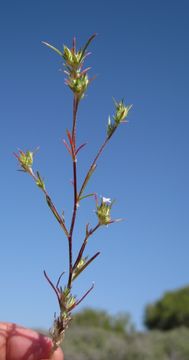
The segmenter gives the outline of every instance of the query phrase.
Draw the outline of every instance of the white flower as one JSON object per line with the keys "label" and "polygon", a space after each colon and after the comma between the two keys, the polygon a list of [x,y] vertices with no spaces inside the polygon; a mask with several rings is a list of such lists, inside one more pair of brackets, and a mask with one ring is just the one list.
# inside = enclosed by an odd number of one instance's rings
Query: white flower
{"label": "white flower", "polygon": [[111,204],[111,199],[110,198],[102,197],[102,203],[109,204]]}

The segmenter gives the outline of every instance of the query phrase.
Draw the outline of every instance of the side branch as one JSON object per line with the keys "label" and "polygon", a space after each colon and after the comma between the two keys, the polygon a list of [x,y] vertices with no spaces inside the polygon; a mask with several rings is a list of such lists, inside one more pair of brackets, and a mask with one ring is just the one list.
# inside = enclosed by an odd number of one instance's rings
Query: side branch
{"label": "side branch", "polygon": [[82,245],[80,249],[79,253],[75,262],[73,266],[73,270],[75,270],[81,259],[82,259],[83,253],[87,244],[89,237],[100,227],[100,223],[99,223],[91,230],[89,232],[87,227],[86,230],[86,235]]}
{"label": "side branch", "polygon": [[85,187],[87,183],[90,176],[96,168],[96,163],[98,159],[102,153],[105,147],[109,140],[109,137],[107,137],[104,142],[101,146],[96,156],[91,165],[83,182],[78,196],[78,199],[80,199],[85,189]]}
{"label": "side branch", "polygon": [[52,212],[57,220],[64,231],[68,239],[69,235],[69,234],[64,222],[64,221],[59,214],[56,209],[51,199],[47,193],[45,193],[47,203]]}

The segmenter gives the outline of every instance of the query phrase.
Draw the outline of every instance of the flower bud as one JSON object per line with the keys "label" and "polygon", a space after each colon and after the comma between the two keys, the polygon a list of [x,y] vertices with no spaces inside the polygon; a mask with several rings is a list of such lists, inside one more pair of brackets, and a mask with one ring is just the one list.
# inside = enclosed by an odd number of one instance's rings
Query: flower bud
{"label": "flower bud", "polygon": [[80,270],[84,264],[85,264],[86,260],[85,258],[82,258],[79,262],[76,268],[78,270]]}
{"label": "flower bud", "polygon": [[116,112],[114,118],[115,122],[117,125],[124,121],[126,118],[128,114],[130,109],[131,109],[132,105],[126,106],[124,105],[123,100],[118,103],[115,100],[114,103],[115,101]]}
{"label": "flower bud", "polygon": [[75,71],[79,69],[80,69],[83,60],[82,56],[82,52],[80,51],[77,52],[73,49],[70,50],[68,47],[64,46],[63,59],[64,57],[65,62],[65,66],[68,66],[70,71]]}
{"label": "flower bud", "polygon": [[67,84],[74,93],[80,98],[82,98],[83,97],[86,90],[89,84],[89,82],[88,75],[86,74],[79,76],[75,78],[69,77],[66,82]]}
{"label": "flower bud", "polygon": [[110,212],[111,212],[112,203],[110,199],[108,198],[102,197],[101,204],[99,205],[97,205],[97,209],[96,213],[98,217],[99,222],[101,225],[105,225],[109,224],[111,220],[111,216]]}
{"label": "flower bud", "polygon": [[70,290],[69,288],[65,287],[61,294],[60,301],[61,306],[62,310],[64,310],[68,311],[75,306],[76,301],[75,297],[71,295]]}
{"label": "flower bud", "polygon": [[84,267],[85,263],[86,265],[87,257],[84,258],[81,258],[76,267],[74,271],[73,272],[72,276],[72,280],[75,280],[78,275],[83,271]]}
{"label": "flower bud", "polygon": [[66,65],[68,65],[72,67],[73,61],[73,55],[71,51],[68,47],[64,46],[64,48],[63,57],[66,63]]}
{"label": "flower bud", "polygon": [[37,176],[36,185],[40,188],[45,192],[45,184],[38,171],[37,172]]}
{"label": "flower bud", "polygon": [[33,163],[33,152],[29,151],[26,151],[26,153],[21,152],[20,155],[20,160],[22,164],[28,167],[32,167]]}
{"label": "flower bud", "polygon": [[26,151],[26,153],[24,153],[24,152],[20,150],[19,153],[19,155],[15,153],[14,154],[18,160],[22,169],[23,169],[23,171],[27,172],[31,171],[33,163],[33,155],[34,153],[30,151]]}

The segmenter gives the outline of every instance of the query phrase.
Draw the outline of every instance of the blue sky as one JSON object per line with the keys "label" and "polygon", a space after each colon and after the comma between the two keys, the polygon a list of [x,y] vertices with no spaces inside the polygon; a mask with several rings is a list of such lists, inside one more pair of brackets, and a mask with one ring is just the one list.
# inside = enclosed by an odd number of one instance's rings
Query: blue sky
{"label": "blue sky", "polygon": [[[187,285],[189,281],[188,257],[189,249],[189,193],[188,188],[189,180],[188,157],[189,152],[188,131],[189,56],[188,37],[189,27],[188,18],[189,6],[187,1],[118,0],[114,2],[97,0],[93,2],[82,0],[78,2],[40,0],[26,1],[14,1],[1,1],[0,21],[1,59],[0,78],[1,104],[0,109],[1,139],[0,143],[1,183],[0,191],[1,205],[1,225],[0,229],[1,249],[0,274],[1,294],[0,319],[8,321],[14,321],[27,326],[50,327],[54,311],[59,310],[54,295],[43,277],[43,268],[54,281],[67,266],[67,244],[64,235],[47,207],[42,195],[27,175],[17,172],[17,165],[12,153],[19,148],[25,150],[40,147],[35,159],[35,169],[40,171],[45,179],[47,188],[58,208],[65,210],[65,215],[69,221],[72,206],[71,169],[70,160],[62,143],[66,128],[70,128],[71,118],[72,94],[64,84],[61,59],[41,44],[42,39],[60,48],[64,44],[70,46],[73,36],[77,36],[79,47],[96,31],[98,35],[91,47],[92,54],[87,61],[87,65],[92,66],[91,75],[97,75],[80,107],[78,117],[78,142],[89,142],[78,159],[79,174],[82,178],[105,135],[108,116],[113,114],[112,96],[119,100],[124,97],[126,103],[133,104],[128,123],[120,128],[100,159],[97,170],[89,186],[89,191],[95,191],[100,195],[117,199],[112,212],[115,217],[125,217],[126,221],[99,230],[88,244],[87,254],[91,255],[100,249],[101,255],[81,277],[73,292],[79,296],[95,281],[95,289],[81,305],[106,309],[113,314],[122,311],[128,311],[140,329],[142,325],[144,305],[157,299],[166,291]],[[86,222],[96,223],[93,200],[81,203],[75,235],[74,252],[78,249]]]}

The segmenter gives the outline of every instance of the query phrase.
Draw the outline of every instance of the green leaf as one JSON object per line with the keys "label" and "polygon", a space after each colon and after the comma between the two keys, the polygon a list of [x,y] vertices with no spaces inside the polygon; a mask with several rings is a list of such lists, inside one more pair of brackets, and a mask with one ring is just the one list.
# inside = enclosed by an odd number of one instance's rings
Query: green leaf
{"label": "green leaf", "polygon": [[54,51],[59,55],[62,57],[63,57],[63,53],[58,49],[50,44],[46,42],[42,41],[42,43]]}
{"label": "green leaf", "polygon": [[79,201],[80,199],[80,201],[88,197],[94,196],[94,193],[90,193],[92,194],[83,195],[85,196],[80,197]]}
{"label": "green leaf", "polygon": [[[87,185],[89,180],[90,180],[90,178],[94,172],[97,166],[96,163],[91,167],[91,168],[86,177],[80,192],[80,196],[81,198],[81,196],[83,193]],[[80,201],[80,197],[79,199]]]}
{"label": "green leaf", "polygon": [[80,59],[82,59],[84,57],[86,50],[91,42],[96,36],[96,33],[92,35],[88,40],[82,50]]}

